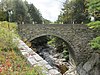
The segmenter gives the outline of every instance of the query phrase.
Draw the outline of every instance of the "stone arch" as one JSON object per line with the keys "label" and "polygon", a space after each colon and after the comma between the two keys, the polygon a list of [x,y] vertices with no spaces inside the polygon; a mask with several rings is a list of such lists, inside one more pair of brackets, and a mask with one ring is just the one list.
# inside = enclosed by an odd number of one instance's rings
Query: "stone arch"
{"label": "stone arch", "polygon": [[49,34],[41,34],[39,35],[38,35],[30,39],[29,41],[31,41],[37,38],[44,36],[51,35],[49,36],[54,36],[58,38],[59,38],[65,42],[66,42],[67,47],[68,45],[68,50],[69,54],[73,60],[76,65],[77,63],[74,50],[71,44],[69,43],[71,42],[68,42],[63,38],[58,35],[54,35],[53,33],[53,35]]}
{"label": "stone arch", "polygon": [[19,26],[20,35],[24,38],[28,39],[28,41],[29,41],[37,37],[45,35],[50,35],[59,36],[57,37],[61,38],[67,42],[73,50],[75,61],[76,65],[80,64],[81,62],[85,63],[91,56],[91,54],[93,51],[90,47],[89,42],[91,42],[89,41],[93,39],[93,33],[90,29],[89,30],[87,26],[79,24],[75,25],[74,24],[70,25],[71,24],[63,25],[58,25],[60,24],[56,25],[40,25],[42,24],[33,25],[27,24],[29,25],[25,24],[27,25],[19,25],[20,27]]}

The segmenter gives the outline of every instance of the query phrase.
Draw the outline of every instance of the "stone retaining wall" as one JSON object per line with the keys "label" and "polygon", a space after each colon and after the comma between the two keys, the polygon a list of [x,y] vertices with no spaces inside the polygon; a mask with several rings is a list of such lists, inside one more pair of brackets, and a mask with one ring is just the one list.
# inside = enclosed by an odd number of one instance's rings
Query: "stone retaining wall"
{"label": "stone retaining wall", "polygon": [[22,54],[28,61],[30,64],[30,65],[34,67],[35,66],[40,66],[43,70],[44,74],[49,75],[60,75],[62,74],[55,69],[51,67],[48,63],[47,61],[46,63],[45,59],[44,61],[42,57],[41,57],[30,48],[22,41],[20,39],[19,42],[18,47]]}

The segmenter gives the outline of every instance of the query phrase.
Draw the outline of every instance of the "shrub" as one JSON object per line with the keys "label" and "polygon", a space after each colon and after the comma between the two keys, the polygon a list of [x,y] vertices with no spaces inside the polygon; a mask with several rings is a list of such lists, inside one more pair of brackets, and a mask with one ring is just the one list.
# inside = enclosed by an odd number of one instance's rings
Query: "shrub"
{"label": "shrub", "polygon": [[13,48],[17,46],[17,41],[14,40],[15,37],[16,39],[17,35],[10,31],[4,28],[0,27],[0,48],[3,49],[9,49]]}
{"label": "shrub", "polygon": [[100,50],[100,36],[95,38],[90,42],[92,43],[90,43],[92,48],[98,50]]}
{"label": "shrub", "polygon": [[96,22],[91,22],[86,25],[90,27],[88,28],[96,29],[100,28],[100,21],[94,21]]}
{"label": "shrub", "polygon": [[[34,66],[34,71],[35,71],[35,73],[37,73],[37,75],[46,75],[46,71],[48,70],[42,66],[38,66],[36,65],[36,66]],[[33,72],[34,73],[34,72]],[[35,74],[34,75],[35,75]]]}
{"label": "shrub", "polygon": [[10,31],[16,32],[17,28],[17,25],[14,23],[12,23],[5,21],[1,22],[0,23],[0,27],[2,27],[6,29],[9,29],[10,27]]}
{"label": "shrub", "polygon": [[18,37],[17,30],[17,25],[15,23],[11,23],[4,21],[2,22],[0,22],[0,49],[9,49],[13,48],[17,46],[17,40],[13,40],[17,37]]}
{"label": "shrub", "polygon": [[86,25],[90,27],[89,28],[93,29],[95,33],[96,37],[95,39],[94,37],[93,41],[92,39],[90,43],[92,48],[96,50],[100,50],[100,21],[94,21],[96,22],[91,22],[88,24]]}

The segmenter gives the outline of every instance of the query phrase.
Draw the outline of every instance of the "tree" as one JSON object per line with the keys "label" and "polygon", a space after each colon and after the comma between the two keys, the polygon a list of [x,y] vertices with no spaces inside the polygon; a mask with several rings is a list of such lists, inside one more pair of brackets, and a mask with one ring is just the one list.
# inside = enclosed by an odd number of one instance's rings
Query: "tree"
{"label": "tree", "polygon": [[100,20],[100,0],[87,0],[87,2],[86,6],[88,10],[88,12],[91,14],[89,15],[93,15],[95,18],[95,20]]}
{"label": "tree", "polygon": [[58,19],[62,21],[64,22],[62,23],[72,23],[70,24],[76,23],[80,23],[84,22],[85,19],[86,21],[85,10],[85,0],[73,0],[68,2],[67,0],[66,1],[63,6],[62,11],[63,12],[59,15]]}
{"label": "tree", "polygon": [[28,11],[30,14],[33,22],[38,24],[42,24],[42,16],[39,11],[40,10],[36,10],[38,9],[32,4],[29,4],[29,10]]}
{"label": "tree", "polygon": [[6,20],[6,16],[8,15],[5,14],[7,13],[0,10],[0,21],[5,21]]}
{"label": "tree", "polygon": [[3,21],[7,20],[7,13],[6,8],[7,6],[6,7],[6,3],[7,5],[6,0],[1,0],[0,5],[0,21]]}
{"label": "tree", "polygon": [[52,22],[50,20],[44,19],[43,18],[43,23],[46,24],[50,24]]}
{"label": "tree", "polygon": [[22,22],[27,23],[32,23],[33,22],[41,24],[42,22],[42,18],[43,20],[42,16],[37,8],[32,4],[27,4],[29,3],[25,0],[26,1],[20,0],[1,0],[0,5],[0,18],[2,21],[5,20],[5,16],[6,17],[6,21],[9,21],[9,17],[8,11],[12,11],[14,13],[10,15],[10,17],[11,17],[13,22],[16,22],[21,24]]}
{"label": "tree", "polygon": [[27,7],[22,0],[14,0],[13,3],[14,9],[13,7],[14,12],[13,12],[14,14],[14,18],[16,22],[21,23],[25,21],[25,18],[27,14],[28,8]]}
{"label": "tree", "polygon": [[[29,12],[29,5],[31,4],[27,4],[29,3],[25,0],[24,2],[25,6],[27,6],[28,9],[27,14],[25,18],[25,23],[30,23],[28,24],[32,23],[32,18]],[[33,11],[33,13],[34,13],[34,12]]]}

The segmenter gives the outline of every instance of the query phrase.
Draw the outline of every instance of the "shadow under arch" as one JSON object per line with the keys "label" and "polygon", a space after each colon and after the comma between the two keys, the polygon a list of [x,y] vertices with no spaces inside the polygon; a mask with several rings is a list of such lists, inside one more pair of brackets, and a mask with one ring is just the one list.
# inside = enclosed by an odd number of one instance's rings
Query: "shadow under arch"
{"label": "shadow under arch", "polygon": [[65,39],[62,37],[58,35],[50,34],[39,34],[41,35],[37,35],[31,38],[29,41],[30,42],[37,38],[39,38],[45,36],[53,36],[58,38],[64,41],[65,43],[68,47],[69,56],[73,59],[74,64],[77,65],[77,63],[74,50],[73,47],[73,46],[70,42],[70,41]]}

